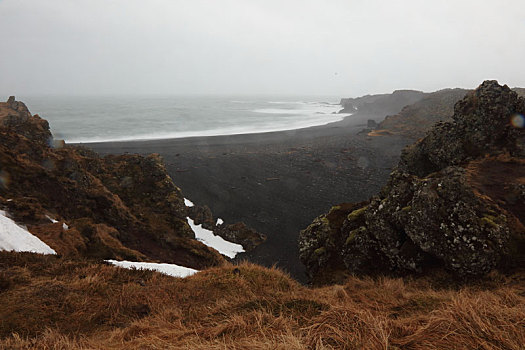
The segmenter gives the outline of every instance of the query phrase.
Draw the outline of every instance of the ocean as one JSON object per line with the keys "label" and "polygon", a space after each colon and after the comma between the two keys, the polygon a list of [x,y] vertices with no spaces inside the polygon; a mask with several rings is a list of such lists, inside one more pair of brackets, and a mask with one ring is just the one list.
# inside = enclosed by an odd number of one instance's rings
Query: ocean
{"label": "ocean", "polygon": [[63,139],[69,143],[83,143],[113,141],[147,140],[222,135],[243,134],[289,130],[321,125],[341,120],[348,114],[337,114],[342,108],[337,97],[253,97],[163,96],[134,96],[102,97],[16,96],[25,103],[33,114],[38,114],[49,122],[54,138]]}

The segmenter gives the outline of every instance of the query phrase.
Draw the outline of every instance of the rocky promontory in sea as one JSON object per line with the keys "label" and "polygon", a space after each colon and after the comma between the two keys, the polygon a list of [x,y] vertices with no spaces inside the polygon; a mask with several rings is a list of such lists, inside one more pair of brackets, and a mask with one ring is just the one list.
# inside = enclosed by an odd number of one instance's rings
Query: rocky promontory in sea
{"label": "rocky promontory in sea", "polygon": [[386,274],[401,275],[426,272],[431,269],[444,269],[461,278],[484,275],[493,269],[508,269],[523,263],[525,255],[525,130],[522,123],[525,112],[525,99],[506,86],[501,86],[495,81],[486,81],[475,90],[469,93],[455,105],[452,121],[437,123],[423,138],[403,151],[398,167],[391,173],[390,180],[377,196],[360,203],[346,203],[335,206],[327,214],[319,216],[309,227],[300,233],[299,245],[301,259],[314,283],[326,283],[341,280],[349,274]]}
{"label": "rocky promontory in sea", "polygon": [[[53,139],[47,122],[37,115],[32,116],[25,104],[10,97],[7,102],[0,103],[0,209],[5,210],[16,222],[26,225],[29,231],[55,250],[59,255],[72,258],[121,259],[136,261],[159,261],[199,269],[222,264],[227,259],[213,249],[196,240],[186,218],[189,214],[181,192],[167,173],[161,157],[155,154],[144,156],[124,154],[101,157],[94,152],[84,148],[67,145],[62,141]],[[233,237],[244,234],[244,238],[257,235],[245,227],[235,227],[236,231],[225,224],[220,230]],[[253,239],[250,243],[249,249],[263,241]]]}

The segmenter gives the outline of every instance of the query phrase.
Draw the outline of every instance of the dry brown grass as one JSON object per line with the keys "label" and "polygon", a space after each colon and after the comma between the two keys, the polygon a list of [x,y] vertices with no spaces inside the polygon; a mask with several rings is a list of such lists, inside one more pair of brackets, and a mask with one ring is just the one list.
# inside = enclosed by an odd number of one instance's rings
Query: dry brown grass
{"label": "dry brown grass", "polygon": [[525,285],[522,274],[513,278],[493,274],[496,282],[451,288],[436,289],[429,280],[375,279],[350,278],[345,285],[311,289],[298,284],[281,271],[246,263],[239,265],[240,274],[233,273],[233,265],[213,268],[186,279],[178,279],[147,271],[132,271],[87,261],[73,261],[35,255],[1,252],[0,260],[0,348],[19,349],[310,349],[522,349],[525,342]]}

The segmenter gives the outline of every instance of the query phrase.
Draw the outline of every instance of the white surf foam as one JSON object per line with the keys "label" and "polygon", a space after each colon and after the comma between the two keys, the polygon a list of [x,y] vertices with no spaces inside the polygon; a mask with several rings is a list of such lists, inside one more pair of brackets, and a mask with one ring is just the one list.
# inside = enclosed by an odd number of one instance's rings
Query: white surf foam
{"label": "white surf foam", "polygon": [[324,125],[340,121],[352,114],[326,114],[321,118],[306,120],[301,120],[295,121],[287,125],[277,127],[270,123],[263,125],[257,126],[257,128],[249,127],[218,128],[210,130],[166,133],[155,133],[141,134],[118,137],[105,137],[76,138],[66,139],[66,142],[70,144],[79,143],[119,142],[134,141],[144,141],[201,137],[224,136],[234,135],[255,134],[261,133],[287,131]]}

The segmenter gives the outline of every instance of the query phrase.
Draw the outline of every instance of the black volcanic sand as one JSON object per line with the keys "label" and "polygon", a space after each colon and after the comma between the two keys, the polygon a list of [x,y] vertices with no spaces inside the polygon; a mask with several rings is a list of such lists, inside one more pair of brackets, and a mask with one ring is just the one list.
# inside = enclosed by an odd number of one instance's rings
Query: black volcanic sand
{"label": "black volcanic sand", "polygon": [[198,205],[208,205],[216,218],[220,217],[227,223],[242,221],[269,237],[266,242],[251,252],[239,255],[238,259],[245,259],[267,266],[277,265],[287,271],[298,280],[306,282],[305,269],[299,260],[297,239],[299,231],[307,227],[316,216],[326,212],[337,203],[362,201],[377,193],[385,183],[392,168],[397,163],[401,150],[409,141],[395,137],[368,137],[357,133],[364,128],[365,115],[356,120],[352,115],[343,121],[323,126],[284,132],[225,136],[147,141],[92,143],[84,145],[102,154],[137,153],[141,154],[158,153],[164,158],[168,172],[186,197]]}

